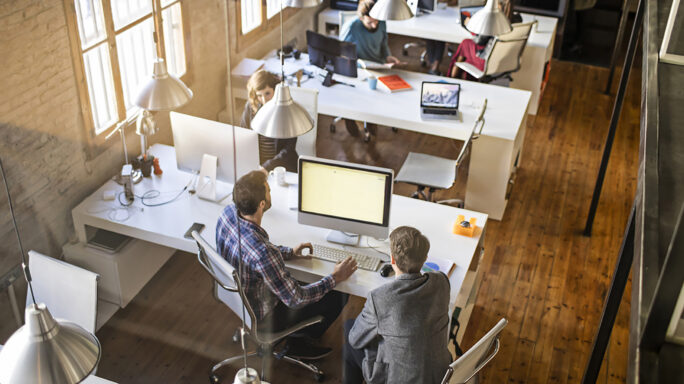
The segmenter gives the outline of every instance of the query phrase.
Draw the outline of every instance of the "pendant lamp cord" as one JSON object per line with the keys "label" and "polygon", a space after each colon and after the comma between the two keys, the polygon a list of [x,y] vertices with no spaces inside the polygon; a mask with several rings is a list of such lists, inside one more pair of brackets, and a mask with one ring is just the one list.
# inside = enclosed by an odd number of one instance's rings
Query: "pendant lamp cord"
{"label": "pendant lamp cord", "polygon": [[[238,275],[239,283],[238,288],[242,291],[242,277],[243,261],[241,248],[240,214],[237,205],[235,207],[237,228],[238,262]],[[247,359],[246,346],[244,338],[245,334],[244,330],[246,326],[245,321],[246,311],[244,302],[242,308],[242,326],[240,333],[241,346],[243,350],[243,358],[244,368],[248,379],[251,378],[251,374],[247,364]],[[232,127],[233,145],[233,166],[234,176],[233,183],[234,187],[233,192],[233,198],[235,201],[235,187],[237,180],[237,161],[236,150],[237,152],[236,139],[235,126]]]}
{"label": "pendant lamp cord", "polygon": [[20,249],[22,260],[22,269],[30,291],[32,300],[35,306],[37,304],[31,282],[32,280],[27,262],[26,261],[23,245],[20,237],[12,202],[7,180],[1,158],[0,159],[0,171],[2,174],[3,181],[4,183],[11,215],[15,231]]}
{"label": "pendant lamp cord", "polygon": [[281,45],[280,52],[281,72],[281,80],[284,84],[285,82],[284,67],[284,45],[283,22],[283,7],[282,0],[280,0],[280,10],[279,14],[280,20],[280,35]]}

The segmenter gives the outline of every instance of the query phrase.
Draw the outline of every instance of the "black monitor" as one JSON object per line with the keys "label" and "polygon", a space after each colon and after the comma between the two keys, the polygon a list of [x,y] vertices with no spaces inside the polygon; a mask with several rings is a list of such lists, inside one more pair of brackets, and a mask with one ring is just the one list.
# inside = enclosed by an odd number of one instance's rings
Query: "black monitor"
{"label": "black monitor", "polygon": [[308,30],[306,31],[307,41],[307,47],[310,63],[328,71],[324,85],[328,86],[332,84],[332,72],[345,76],[352,77],[357,77],[357,56],[356,47],[354,43],[342,41]]}
{"label": "black monitor", "polygon": [[421,13],[425,14],[434,12],[437,0],[407,0],[407,3],[413,12],[417,15]]}

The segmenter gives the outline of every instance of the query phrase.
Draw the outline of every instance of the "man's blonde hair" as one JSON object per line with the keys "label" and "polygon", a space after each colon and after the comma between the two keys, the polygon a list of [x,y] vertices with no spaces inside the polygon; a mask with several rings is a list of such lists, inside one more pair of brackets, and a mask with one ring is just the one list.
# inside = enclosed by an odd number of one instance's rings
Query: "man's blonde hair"
{"label": "man's blonde hair", "polygon": [[390,235],[390,250],[397,266],[403,273],[416,273],[420,271],[427,258],[427,256],[430,246],[429,240],[417,229],[409,226],[401,226],[392,231]]}
{"label": "man's blonde hair", "polygon": [[357,9],[357,14],[360,19],[363,16],[368,15],[371,9],[375,4],[376,0],[360,0]]}

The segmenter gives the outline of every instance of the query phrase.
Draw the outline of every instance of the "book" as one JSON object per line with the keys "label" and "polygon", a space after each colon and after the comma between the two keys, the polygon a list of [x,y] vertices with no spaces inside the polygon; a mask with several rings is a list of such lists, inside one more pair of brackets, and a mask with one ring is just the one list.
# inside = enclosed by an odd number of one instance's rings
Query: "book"
{"label": "book", "polygon": [[248,58],[244,58],[232,71],[232,75],[248,78],[254,73],[260,69],[264,66],[265,62],[264,60],[257,60]]}
{"label": "book", "polygon": [[437,271],[443,272],[449,277],[454,268],[455,264],[453,261],[439,257],[429,255],[421,270],[424,272]]}
{"label": "book", "polygon": [[382,88],[390,92],[395,92],[413,89],[410,85],[398,75],[388,75],[384,76],[378,77],[378,81]]}

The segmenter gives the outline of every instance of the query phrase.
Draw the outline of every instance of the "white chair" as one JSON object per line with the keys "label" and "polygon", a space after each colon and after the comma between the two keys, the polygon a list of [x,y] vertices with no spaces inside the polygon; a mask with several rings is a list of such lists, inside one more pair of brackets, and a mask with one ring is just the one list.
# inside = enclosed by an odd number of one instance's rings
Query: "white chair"
{"label": "white chair", "polygon": [[[318,382],[324,379],[324,373],[316,366],[288,356],[287,351],[276,353],[273,349],[288,336],[307,327],[321,322],[324,318],[320,315],[305,320],[287,329],[273,333],[263,331],[258,329],[257,319],[251,306],[245,296],[236,270],[197,232],[193,230],[192,235],[198,246],[198,260],[202,266],[214,279],[214,294],[217,299],[227,305],[239,318],[244,320],[246,328],[244,332],[246,337],[258,344],[257,351],[248,353],[248,357],[257,355],[262,358],[262,380],[266,380],[265,376],[269,369],[272,357],[300,366],[312,372]],[[213,384],[221,382],[216,371],[226,365],[244,358],[240,355],[228,358],[214,365],[211,370],[210,380]],[[243,319],[243,312],[247,315]]]}
{"label": "white chair", "polygon": [[523,53],[526,43],[531,31],[532,27],[537,21],[532,22],[513,24],[513,28],[511,32],[498,36],[489,42],[482,55],[485,60],[484,70],[480,70],[472,64],[465,62],[460,62],[456,63],[457,67],[463,70],[480,81],[487,82],[505,77],[511,80],[510,74],[520,70],[520,59]]}
{"label": "white chair", "polygon": [[343,26],[349,21],[357,17],[358,17],[356,11],[340,11],[338,15],[339,29],[339,37],[341,40],[342,30]]}
{"label": "white chair", "polygon": [[[405,160],[395,178],[395,182],[401,182],[416,185],[418,189],[410,196],[414,198],[422,198],[427,201],[433,201],[432,194],[439,189],[449,189],[454,183],[457,178],[459,168],[463,161],[469,149],[471,143],[481,131],[484,124],[484,114],[487,104],[486,98],[480,115],[476,121],[472,130],[463,145],[459,154],[455,160],[419,153],[409,152]],[[440,201],[437,203],[455,203],[462,208],[464,201],[456,199]],[[476,135],[476,132],[479,124],[480,128]],[[429,188],[426,195],[425,188]]]}
{"label": "white chair", "polygon": [[473,379],[484,366],[497,354],[500,344],[499,339],[499,335],[503,329],[509,322],[504,318],[499,321],[496,325],[471,348],[461,356],[451,363],[441,383],[442,384],[461,384],[466,383]]}
{"label": "white chair", "polygon": [[318,107],[317,103],[318,97],[318,90],[308,88],[290,87],[291,95],[294,101],[298,103],[304,107],[313,119],[313,129],[297,138],[296,150],[299,155],[316,156],[316,139],[317,135]]}
{"label": "white chair", "polygon": [[[90,271],[39,253],[32,250],[28,252],[29,258],[29,267],[32,278],[33,292],[38,303],[45,303],[54,317],[63,319],[75,323],[94,334],[96,330],[97,304],[97,282],[99,275]],[[27,294],[27,306],[32,303],[30,290]]]}

